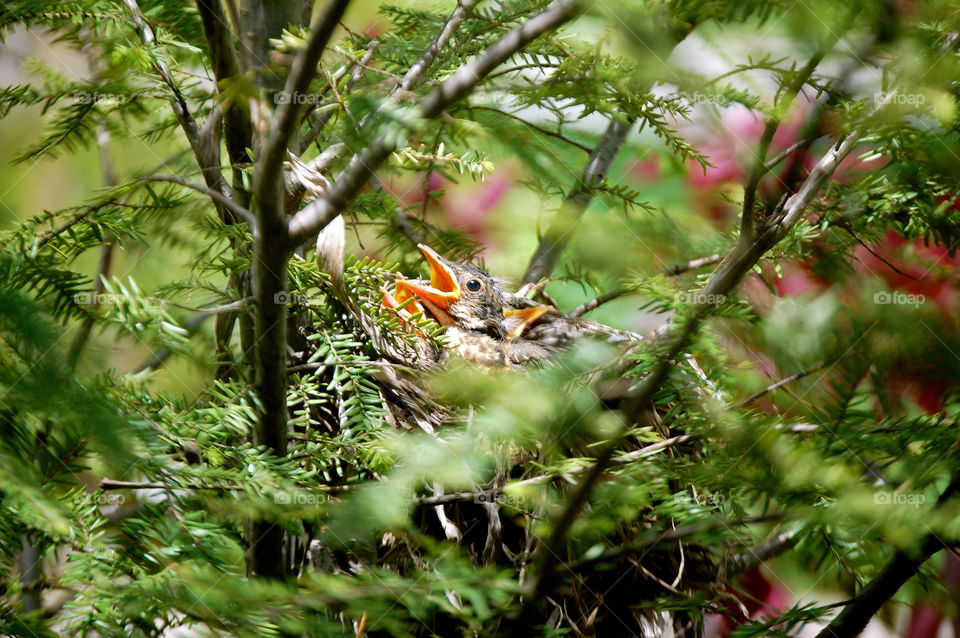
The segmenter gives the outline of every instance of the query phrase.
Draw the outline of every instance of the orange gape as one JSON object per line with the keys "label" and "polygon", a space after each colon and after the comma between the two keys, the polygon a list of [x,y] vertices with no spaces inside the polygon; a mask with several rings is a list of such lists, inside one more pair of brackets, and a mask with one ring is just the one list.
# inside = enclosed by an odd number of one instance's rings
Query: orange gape
{"label": "orange gape", "polygon": [[508,308],[504,310],[504,323],[508,338],[515,338],[521,336],[525,330],[553,308],[549,306],[539,305],[527,308],[517,309]]}
{"label": "orange gape", "polygon": [[423,336],[417,328],[413,326],[415,317],[424,315],[424,308],[418,301],[416,296],[411,293],[409,288],[403,285],[402,275],[398,273],[396,282],[392,293],[384,287],[379,288],[382,294],[381,305],[396,311],[399,323],[407,329],[412,328],[418,335]]}

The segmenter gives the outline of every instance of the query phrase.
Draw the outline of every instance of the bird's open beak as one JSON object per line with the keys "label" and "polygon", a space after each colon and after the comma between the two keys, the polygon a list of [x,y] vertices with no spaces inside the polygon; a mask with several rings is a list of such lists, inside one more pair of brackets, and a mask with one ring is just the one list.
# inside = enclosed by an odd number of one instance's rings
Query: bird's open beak
{"label": "bird's open beak", "polygon": [[395,308],[401,305],[408,299],[414,299],[410,303],[414,311],[422,311],[426,309],[442,326],[451,326],[454,322],[447,311],[451,304],[460,298],[460,288],[454,272],[444,263],[437,252],[425,245],[417,244],[425,256],[431,269],[431,284],[427,286],[398,276],[394,293],[389,300],[385,294],[383,304]]}
{"label": "bird's open beak", "polygon": [[408,318],[418,313],[422,313],[424,309],[418,301],[417,297],[411,293],[409,289],[400,283],[404,281],[398,277],[394,290],[392,293],[383,288],[381,290],[383,297],[381,302],[383,306],[397,310],[401,317]]}
{"label": "bird's open beak", "polygon": [[442,309],[448,309],[450,304],[460,299],[460,287],[455,274],[443,261],[439,254],[429,247],[423,244],[418,244],[418,247],[427,259],[431,271],[430,275],[431,285],[427,286],[406,280],[403,284],[421,299],[426,299]]}
{"label": "bird's open beak", "polygon": [[541,316],[552,310],[552,306],[538,305],[533,307],[518,309],[504,309],[504,326],[507,332],[507,338],[513,338],[518,337],[522,335],[530,325],[534,324]]}
{"label": "bird's open beak", "polygon": [[382,294],[381,305],[392,309],[396,312],[399,323],[408,331],[412,328],[414,332],[422,336],[422,333],[415,326],[416,321],[411,321],[418,316],[422,316],[423,308],[418,302],[416,298],[403,294],[406,292],[401,288],[395,288],[392,293],[382,286],[380,290]]}

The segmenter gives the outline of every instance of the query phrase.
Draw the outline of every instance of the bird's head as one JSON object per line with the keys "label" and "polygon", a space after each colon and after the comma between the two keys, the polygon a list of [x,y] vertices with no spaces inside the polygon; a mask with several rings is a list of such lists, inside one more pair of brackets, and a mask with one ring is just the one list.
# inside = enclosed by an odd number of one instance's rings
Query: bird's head
{"label": "bird's head", "polygon": [[480,332],[501,340],[505,338],[503,303],[499,289],[493,277],[475,266],[448,260],[426,245],[418,244],[426,258],[431,269],[430,286],[398,277],[396,288],[398,298],[413,295],[437,322],[444,326],[456,326],[462,329]]}

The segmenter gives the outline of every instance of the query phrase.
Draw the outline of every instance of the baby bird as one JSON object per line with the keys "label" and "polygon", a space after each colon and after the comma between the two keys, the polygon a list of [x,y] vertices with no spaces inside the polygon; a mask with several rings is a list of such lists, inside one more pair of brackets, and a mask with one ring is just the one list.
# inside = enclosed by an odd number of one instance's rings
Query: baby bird
{"label": "baby bird", "polygon": [[[547,349],[523,339],[522,333],[550,308],[545,306],[505,309],[502,293],[496,280],[484,271],[472,265],[448,260],[426,245],[418,244],[419,248],[426,258],[431,270],[430,285],[398,276],[395,288],[396,300],[413,297],[419,305],[414,310],[424,310],[446,329],[447,343],[454,354],[479,365],[495,367],[516,366],[537,360],[545,360],[550,356]],[[388,306],[394,304],[385,296]]]}

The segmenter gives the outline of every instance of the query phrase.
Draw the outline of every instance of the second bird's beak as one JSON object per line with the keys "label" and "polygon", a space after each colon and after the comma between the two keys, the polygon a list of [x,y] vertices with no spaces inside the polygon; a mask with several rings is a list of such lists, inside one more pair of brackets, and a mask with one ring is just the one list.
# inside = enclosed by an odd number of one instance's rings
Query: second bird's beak
{"label": "second bird's beak", "polygon": [[418,248],[424,253],[431,270],[431,282],[429,286],[405,279],[398,279],[396,283],[396,289],[416,296],[440,324],[444,326],[453,325],[453,320],[447,311],[452,303],[456,302],[460,297],[460,287],[454,272],[433,249],[423,244],[418,244]]}

